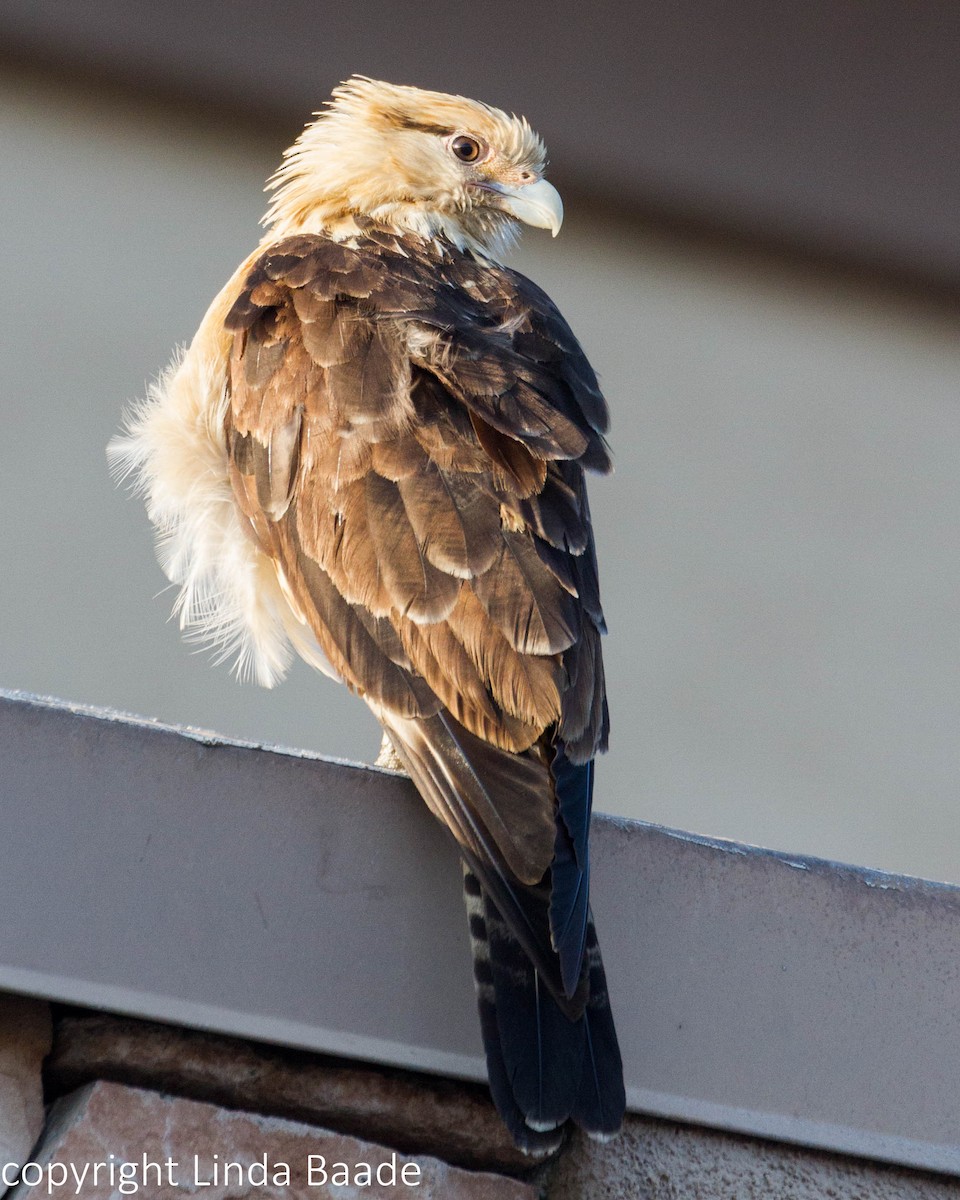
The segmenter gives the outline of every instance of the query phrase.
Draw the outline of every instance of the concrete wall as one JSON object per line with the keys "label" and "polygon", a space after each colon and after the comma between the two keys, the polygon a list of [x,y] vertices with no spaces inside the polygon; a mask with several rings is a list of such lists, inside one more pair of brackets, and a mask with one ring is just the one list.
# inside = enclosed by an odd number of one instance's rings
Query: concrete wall
{"label": "concrete wall", "polygon": [[952,1200],[960,1194],[960,1183],[955,1179],[769,1142],[632,1116],[618,1139],[604,1146],[579,1137],[555,1166],[546,1195],[549,1200],[699,1200],[935,1200]]}
{"label": "concrete wall", "polygon": [[[558,300],[603,376],[613,409],[617,475],[592,488],[611,638],[607,646],[614,725],[613,750],[600,772],[599,807],[713,834],[940,878],[960,879],[960,826],[956,814],[960,715],[958,402],[960,319],[922,301],[642,228],[599,223],[582,204],[555,243],[532,232],[516,261]],[[379,737],[363,706],[302,667],[274,694],[243,686],[180,643],[141,507],[111,486],[102,451],[124,407],[193,331],[206,304],[257,236],[262,184],[283,146],[244,133],[43,84],[10,72],[0,79],[0,202],[3,206],[0,377],[5,452],[0,481],[0,683],[345,756],[372,757]]]}

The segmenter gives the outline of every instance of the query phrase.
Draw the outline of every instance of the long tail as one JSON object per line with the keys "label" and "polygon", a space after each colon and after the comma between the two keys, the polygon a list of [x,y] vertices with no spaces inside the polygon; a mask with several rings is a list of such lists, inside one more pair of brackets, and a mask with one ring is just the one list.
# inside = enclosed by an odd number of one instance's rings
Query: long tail
{"label": "long tail", "polygon": [[496,1106],[519,1146],[531,1154],[546,1155],[560,1146],[568,1119],[599,1139],[611,1136],[620,1128],[625,1106],[622,1065],[607,992],[606,981],[592,916],[588,919],[583,970],[589,981],[589,993],[581,1016],[573,1020],[564,1014],[541,980],[535,967],[470,869],[464,867],[464,893],[468,911],[480,1021],[491,1090]]}

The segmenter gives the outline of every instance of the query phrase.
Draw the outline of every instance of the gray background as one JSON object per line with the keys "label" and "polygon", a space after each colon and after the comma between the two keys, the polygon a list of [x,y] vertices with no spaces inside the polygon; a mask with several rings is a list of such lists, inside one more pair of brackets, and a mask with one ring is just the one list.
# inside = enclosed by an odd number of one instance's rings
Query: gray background
{"label": "gray background", "polygon": [[[551,144],[557,181],[568,180],[568,221],[556,242],[532,230],[515,262],[555,297],[599,370],[613,410],[617,475],[592,487],[610,635],[606,647],[615,735],[599,775],[599,807],[705,833],[945,879],[959,880],[960,561],[957,557],[960,319],[943,297],[956,280],[949,258],[952,228],[926,219],[952,200],[949,152],[914,195],[885,191],[882,219],[856,204],[857,163],[846,162],[833,188],[826,159],[805,203],[777,162],[746,145],[736,214],[719,186],[689,173],[706,155],[673,162],[651,151],[658,179],[645,182],[567,131]],[[302,122],[346,70],[317,67],[307,103],[281,120],[227,119],[231,91],[220,89],[222,107],[151,102],[140,91],[30,64],[27,53],[0,72],[1,401],[4,433],[0,496],[0,684],[218,729],[227,734],[369,760],[379,736],[363,705],[302,666],[274,693],[240,684],[180,641],[141,505],[112,486],[103,449],[128,404],[196,327],[206,305],[257,237],[263,182]],[[631,80],[609,134],[619,153],[642,157],[651,134]],[[932,164],[939,140],[911,137],[909,120],[900,150]],[[770,178],[804,218],[755,202]],[[480,97],[514,107],[516,93],[492,79]],[[543,102],[528,114],[549,136],[552,115]],[[710,117],[710,95],[701,91],[691,129]],[[749,212],[765,213],[755,245],[746,238]],[[820,258],[798,257],[797,246],[813,247],[821,230]],[[729,141],[740,129],[714,105]],[[171,75],[190,71],[167,46]],[[832,111],[849,119],[853,101],[839,97]],[[757,72],[776,90],[775,71],[761,60]],[[684,130],[656,134],[682,148]],[[438,81],[408,68],[393,77]],[[684,193],[670,210],[669,179]]]}

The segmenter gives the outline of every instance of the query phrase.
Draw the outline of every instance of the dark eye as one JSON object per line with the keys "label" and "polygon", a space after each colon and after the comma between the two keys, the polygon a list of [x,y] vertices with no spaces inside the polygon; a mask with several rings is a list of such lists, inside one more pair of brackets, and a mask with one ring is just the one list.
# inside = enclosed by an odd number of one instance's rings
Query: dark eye
{"label": "dark eye", "polygon": [[454,155],[463,162],[470,163],[477,161],[481,155],[481,143],[476,139],[467,135],[458,135],[450,142],[450,148]]}

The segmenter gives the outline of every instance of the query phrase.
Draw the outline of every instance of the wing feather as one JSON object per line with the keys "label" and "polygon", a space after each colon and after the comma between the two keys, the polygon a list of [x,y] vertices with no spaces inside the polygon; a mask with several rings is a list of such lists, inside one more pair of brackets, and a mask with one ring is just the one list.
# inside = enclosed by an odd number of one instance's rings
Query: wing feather
{"label": "wing feather", "polygon": [[325,654],[347,684],[370,702],[411,717],[428,717],[439,709],[439,701],[423,678],[393,661],[392,650],[395,643],[395,630],[385,618],[376,618],[346,600],[320,565],[302,551],[297,532],[295,514],[291,511],[278,528],[280,554],[285,565],[285,576]]}
{"label": "wing feather", "polygon": [[379,569],[391,601],[391,608],[417,622],[431,623],[446,618],[456,602],[460,585],[457,579],[433,566],[417,539],[397,484],[371,471],[364,480],[367,526]]}
{"label": "wing feather", "polygon": [[488,614],[515,650],[527,654],[554,654],[571,646],[578,638],[580,624],[576,605],[567,590],[557,586],[556,579],[543,562],[529,537],[518,532],[502,530],[500,553],[490,569],[474,581],[472,588]]}
{"label": "wing feather", "polygon": [[464,588],[457,606],[448,619],[450,629],[476,667],[489,691],[494,695],[507,713],[537,726],[542,731],[553,725],[560,715],[560,681],[562,670],[558,656],[518,655],[469,588]]}
{"label": "wing feather", "polygon": [[445,471],[427,460],[420,471],[408,474],[398,481],[399,491],[413,531],[429,562],[442,571],[460,578],[470,578],[486,573],[492,566],[500,549],[500,528],[499,503],[492,493],[478,486],[476,479]]}

